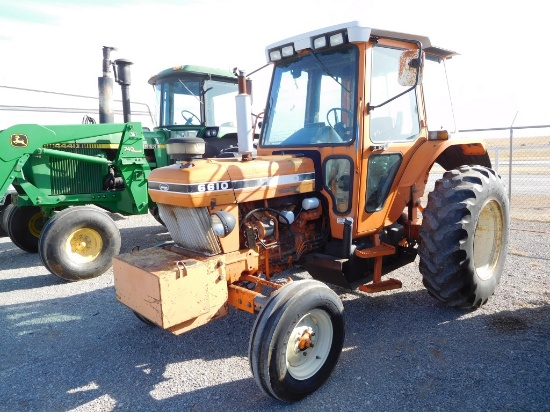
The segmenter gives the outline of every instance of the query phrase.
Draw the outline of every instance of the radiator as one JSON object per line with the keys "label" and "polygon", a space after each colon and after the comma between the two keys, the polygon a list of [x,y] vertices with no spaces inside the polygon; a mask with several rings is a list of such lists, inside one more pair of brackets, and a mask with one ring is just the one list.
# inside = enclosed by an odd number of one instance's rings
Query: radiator
{"label": "radiator", "polygon": [[198,208],[189,208],[164,204],[158,204],[159,212],[161,218],[176,244],[188,250],[204,254],[211,255],[220,254],[222,251],[219,241],[211,226],[210,215],[206,207]]}
{"label": "radiator", "polygon": [[[96,193],[102,191],[103,181],[106,175],[106,168],[104,165],[96,164],[69,159],[50,157],[50,182],[52,195]],[[88,155],[95,156],[103,152],[97,149],[72,149],[71,152]]]}

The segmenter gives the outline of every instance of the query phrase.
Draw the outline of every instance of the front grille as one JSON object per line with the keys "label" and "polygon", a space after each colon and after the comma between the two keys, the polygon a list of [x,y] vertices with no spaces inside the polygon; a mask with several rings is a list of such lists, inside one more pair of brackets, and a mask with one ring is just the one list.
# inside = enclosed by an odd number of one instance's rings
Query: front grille
{"label": "front grille", "polygon": [[189,208],[164,204],[158,204],[159,212],[161,218],[176,244],[188,250],[209,255],[214,255],[222,252],[219,241],[211,226],[210,215],[206,207],[198,208]]}
{"label": "front grille", "polygon": [[[102,191],[103,181],[106,171],[104,165],[96,164],[70,159],[51,157],[50,162],[51,175],[50,173],[51,191],[51,195],[68,194],[96,193]],[[71,149],[66,151],[93,156],[103,153],[97,149]]]}

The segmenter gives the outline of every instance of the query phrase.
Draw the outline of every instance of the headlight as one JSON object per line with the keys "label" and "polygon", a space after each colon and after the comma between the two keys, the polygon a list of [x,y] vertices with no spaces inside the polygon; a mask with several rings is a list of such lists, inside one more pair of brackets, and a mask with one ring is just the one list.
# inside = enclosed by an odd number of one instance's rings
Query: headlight
{"label": "headlight", "polygon": [[277,49],[278,50],[273,50],[269,52],[270,61],[276,61],[281,60],[282,56],[281,55],[281,51]]}
{"label": "headlight", "polygon": [[323,36],[315,38],[313,41],[313,48],[316,49],[322,48],[326,46],[327,44],[326,38],[323,34]]}
{"label": "headlight", "polygon": [[344,44],[345,40],[344,35],[345,34],[341,32],[330,36],[330,45],[334,47],[339,45]]}
{"label": "headlight", "polygon": [[287,46],[286,46],[281,49],[282,57],[288,57],[293,55],[294,54],[294,50],[293,45],[289,45]]}
{"label": "headlight", "polygon": [[230,234],[234,230],[236,223],[236,219],[231,213],[224,211],[218,211],[211,214],[211,224],[214,231],[218,237],[224,237]]}

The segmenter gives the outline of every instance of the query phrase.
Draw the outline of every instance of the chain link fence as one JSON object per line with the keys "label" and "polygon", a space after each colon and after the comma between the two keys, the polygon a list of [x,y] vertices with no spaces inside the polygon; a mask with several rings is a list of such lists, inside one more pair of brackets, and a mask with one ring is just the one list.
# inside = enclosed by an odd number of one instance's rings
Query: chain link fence
{"label": "chain link fence", "polygon": [[[550,222],[550,125],[532,126],[460,130],[465,135],[480,132],[479,137],[486,142],[493,169],[500,175],[507,190],[510,202],[511,219],[544,222]],[[440,177],[443,170],[438,167],[434,167],[426,187],[426,195],[432,190],[436,179]],[[519,130],[525,131],[527,128],[533,136],[520,135]],[[509,136],[503,137],[503,131],[509,131]]]}

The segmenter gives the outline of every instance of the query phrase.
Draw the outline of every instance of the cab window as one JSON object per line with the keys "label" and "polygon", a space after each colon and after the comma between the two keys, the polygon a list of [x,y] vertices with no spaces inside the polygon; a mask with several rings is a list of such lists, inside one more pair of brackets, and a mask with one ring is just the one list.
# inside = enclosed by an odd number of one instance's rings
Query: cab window
{"label": "cab window", "polygon": [[[417,102],[415,90],[411,91],[384,105],[376,108],[370,112],[370,138],[372,142],[377,143],[412,140],[419,134],[420,128]],[[382,103],[406,90],[408,86],[401,86],[398,81],[399,59],[403,50],[379,46],[375,46],[372,51],[372,72],[370,101],[374,106]]]}

